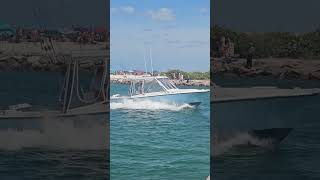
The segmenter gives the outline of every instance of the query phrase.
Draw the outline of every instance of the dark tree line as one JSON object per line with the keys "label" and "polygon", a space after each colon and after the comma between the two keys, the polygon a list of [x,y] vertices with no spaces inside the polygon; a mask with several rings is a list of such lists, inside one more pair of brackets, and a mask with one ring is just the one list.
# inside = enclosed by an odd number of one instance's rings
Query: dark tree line
{"label": "dark tree line", "polygon": [[218,48],[218,43],[222,36],[229,38],[234,42],[235,47],[234,52],[241,57],[246,57],[250,43],[253,43],[256,49],[255,54],[256,58],[262,58],[273,57],[282,58],[286,57],[295,58],[303,58],[307,59],[318,58],[320,57],[320,29],[313,32],[303,33],[281,32],[252,33],[240,32],[235,31],[217,26],[211,28],[211,47],[213,51],[213,56],[217,56]]}
{"label": "dark tree line", "polygon": [[172,69],[174,70],[170,70],[166,72],[163,72],[162,75],[165,75],[171,79],[174,79],[174,75],[177,79],[179,73],[183,75],[184,79],[197,80],[206,80],[210,79],[210,73],[208,72],[188,72],[176,69]]}

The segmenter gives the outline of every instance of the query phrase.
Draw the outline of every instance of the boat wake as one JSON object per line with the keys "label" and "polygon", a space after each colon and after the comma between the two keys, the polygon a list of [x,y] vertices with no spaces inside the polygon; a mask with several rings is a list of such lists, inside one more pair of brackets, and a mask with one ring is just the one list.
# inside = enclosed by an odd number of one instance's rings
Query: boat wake
{"label": "boat wake", "polygon": [[166,102],[162,102],[147,100],[136,101],[130,100],[126,100],[122,102],[118,102],[110,103],[110,108],[111,110],[120,109],[139,110],[163,110],[176,111],[180,111],[186,109],[193,109],[196,107],[188,104],[175,104]]}
{"label": "boat wake", "polygon": [[214,137],[212,141],[212,146],[211,150],[212,156],[218,156],[226,153],[236,148],[244,147],[245,148],[254,147],[258,147],[266,149],[270,149],[274,146],[273,141],[272,139],[259,139],[253,136],[248,133],[239,133],[239,134],[223,140],[218,140],[217,136]]}
{"label": "boat wake", "polygon": [[99,123],[89,125],[89,123],[79,123],[75,125],[73,121],[67,120],[63,121],[55,119],[45,119],[41,121],[41,129],[24,129],[20,128],[18,129],[0,129],[0,150],[17,150],[25,148],[41,148],[57,150],[103,150],[107,148],[109,143],[108,140],[107,126],[104,124],[97,124]]}

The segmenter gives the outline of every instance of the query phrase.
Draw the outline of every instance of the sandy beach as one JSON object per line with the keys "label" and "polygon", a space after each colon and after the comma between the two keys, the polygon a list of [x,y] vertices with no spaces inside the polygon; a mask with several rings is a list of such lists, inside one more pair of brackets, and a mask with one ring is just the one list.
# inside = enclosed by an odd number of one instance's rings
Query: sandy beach
{"label": "sandy beach", "polygon": [[320,80],[320,60],[293,59],[287,58],[271,58],[267,59],[253,59],[253,68],[249,69],[245,67],[246,61],[245,59],[238,59],[231,62],[227,64],[223,64],[221,59],[217,59],[211,60],[211,64],[214,64],[211,68],[215,74],[236,76],[245,77],[270,76],[275,78],[284,79],[292,79],[315,80]]}

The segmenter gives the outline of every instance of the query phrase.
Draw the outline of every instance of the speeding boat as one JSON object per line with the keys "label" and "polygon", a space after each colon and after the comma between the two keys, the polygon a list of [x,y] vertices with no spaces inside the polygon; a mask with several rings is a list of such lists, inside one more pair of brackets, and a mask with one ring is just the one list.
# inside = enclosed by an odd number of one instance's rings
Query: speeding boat
{"label": "speeding boat", "polygon": [[221,87],[214,84],[213,89],[213,96],[211,96],[211,104],[222,103],[234,102],[245,101],[266,100],[269,99],[280,99],[298,97],[315,96],[320,95],[320,89],[318,88],[307,89],[297,88],[299,87],[288,89],[283,89],[271,86],[264,86],[266,87],[261,86],[244,88],[243,87],[237,88],[231,88]]}
{"label": "speeding boat", "polygon": [[[88,115],[106,114],[109,113],[107,90],[106,86],[107,84],[107,57],[103,51],[100,56],[98,52],[73,52],[69,57],[68,62],[64,62],[68,65],[65,71],[64,78],[57,106],[53,107],[34,108],[31,104],[26,103],[11,105],[4,109],[0,110],[0,120],[15,119],[37,119],[55,117],[70,117]],[[92,79],[92,86],[84,93],[84,86],[82,86],[80,76],[80,68],[88,65],[89,64],[94,65],[94,75]]]}
{"label": "speeding boat", "polygon": [[211,90],[207,89],[181,89],[176,86],[168,77],[164,76],[143,76],[130,79],[130,84],[129,88],[128,95],[123,96],[119,94],[112,95],[110,99],[111,103],[115,103],[128,101],[151,100],[149,101],[165,102],[177,104],[188,104],[194,106],[200,105],[201,101],[195,94],[202,94],[207,93]]}
{"label": "speeding boat", "polygon": [[[222,132],[232,137],[233,134],[246,133],[255,139],[260,140],[267,141],[272,144],[279,144],[289,135],[294,128],[286,127],[279,122],[291,119],[292,122],[301,115],[296,115],[294,112],[295,108],[299,108],[301,105],[301,98],[306,98],[320,95],[320,89],[318,88],[305,89],[301,88],[291,88],[283,89],[276,87],[264,86],[266,87],[238,87],[236,88],[222,87],[215,85],[213,87],[213,94],[211,97],[212,113],[215,120],[213,122],[213,126],[221,131],[219,135],[221,136]],[[290,110],[287,109],[283,104],[290,104]],[[229,113],[231,108],[233,113]]]}

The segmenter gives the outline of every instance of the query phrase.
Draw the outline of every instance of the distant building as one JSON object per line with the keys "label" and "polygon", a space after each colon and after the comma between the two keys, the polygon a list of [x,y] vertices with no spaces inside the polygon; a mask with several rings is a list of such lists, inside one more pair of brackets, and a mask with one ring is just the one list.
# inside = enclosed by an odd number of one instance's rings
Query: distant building
{"label": "distant building", "polygon": [[125,72],[123,71],[115,71],[115,75],[125,75]]}
{"label": "distant building", "polygon": [[133,73],[133,75],[144,75],[145,72],[140,70],[134,70]]}

